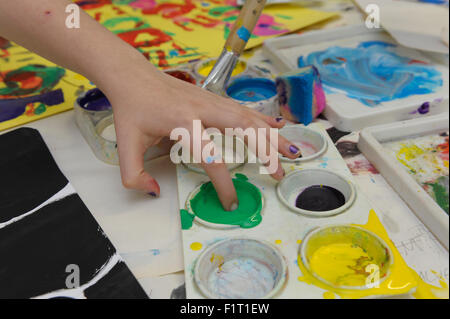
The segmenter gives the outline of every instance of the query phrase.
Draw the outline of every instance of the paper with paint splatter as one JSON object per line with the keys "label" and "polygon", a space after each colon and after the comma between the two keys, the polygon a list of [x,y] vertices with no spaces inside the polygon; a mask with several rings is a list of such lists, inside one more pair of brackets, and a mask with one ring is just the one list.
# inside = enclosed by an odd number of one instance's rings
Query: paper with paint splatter
{"label": "paper with paint splatter", "polygon": [[448,132],[402,140],[382,144],[402,165],[411,175],[427,192],[443,210],[449,213],[449,139]]}
{"label": "paper with paint splatter", "polygon": [[[76,0],[75,2],[89,14],[119,37],[137,49],[155,65],[161,68],[170,68],[194,60],[218,56],[229,32],[239,12],[234,0]],[[0,37],[0,131],[61,112],[72,108],[77,95],[93,86],[86,78],[57,66],[19,46]],[[335,14],[311,10],[289,5],[282,5],[265,9],[247,46],[249,48],[261,44],[265,39],[296,30],[332,17]]]}

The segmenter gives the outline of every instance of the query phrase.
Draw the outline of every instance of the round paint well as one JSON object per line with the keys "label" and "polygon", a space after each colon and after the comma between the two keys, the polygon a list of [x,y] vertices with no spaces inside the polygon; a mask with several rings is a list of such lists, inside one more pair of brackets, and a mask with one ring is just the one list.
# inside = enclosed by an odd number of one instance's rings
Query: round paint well
{"label": "round paint well", "polygon": [[[243,165],[247,162],[248,156],[248,152],[247,147],[244,142],[240,139],[234,136],[222,135],[217,134],[212,136],[211,135],[211,139],[221,151],[222,159],[226,166],[229,171],[231,171]],[[198,173],[205,174],[206,173],[200,163],[193,163],[193,159],[191,155],[190,163],[181,162],[184,166],[193,171]],[[207,160],[213,161],[215,159],[211,157],[208,157]],[[182,153],[178,155],[182,156]]]}
{"label": "round paint well", "polygon": [[264,78],[243,78],[235,81],[229,85],[226,91],[227,95],[232,98],[238,101],[245,102],[257,102],[269,99],[277,95],[276,87],[274,82],[272,80]]}
{"label": "round paint well", "polygon": [[84,110],[97,112],[104,111],[111,111],[112,107],[109,101],[105,95],[97,87],[88,91],[82,95],[76,100],[79,106]]}
{"label": "round paint well", "polygon": [[[343,289],[368,289],[379,283],[388,277],[390,267],[393,263],[393,256],[389,248],[385,242],[375,234],[367,230],[360,227],[348,225],[333,225],[313,229],[304,239],[301,244],[299,253],[301,261],[307,270],[317,279],[323,283],[334,288]],[[369,275],[374,271],[367,268],[368,266],[379,269],[379,274],[378,281],[371,281]]]}
{"label": "round paint well", "polygon": [[101,137],[109,142],[114,143],[117,141],[115,129],[113,117],[111,114],[110,116],[106,117],[99,121],[95,127],[96,133]]}
{"label": "round paint well", "polygon": [[[324,217],[336,215],[341,213],[348,209],[353,203],[356,197],[356,193],[354,185],[345,178],[331,171],[323,169],[306,169],[294,171],[285,176],[282,181],[277,184],[277,194],[281,202],[294,212],[313,217]],[[345,200],[342,206],[336,208],[323,210],[310,210],[297,207],[297,200],[301,194],[312,187],[317,188],[332,189],[342,194]],[[327,207],[327,198],[316,197],[315,194],[307,200],[311,201],[310,205],[317,207]],[[327,196],[326,192],[318,192],[323,194],[323,196]]]}
{"label": "round paint well", "polygon": [[194,280],[197,286],[203,295],[208,298],[221,299],[251,299],[272,298],[283,288],[287,275],[287,265],[284,258],[277,248],[268,243],[259,240],[240,238],[231,238],[214,244],[208,248],[199,256],[194,269]]}
{"label": "round paint well", "polygon": [[165,71],[165,73],[180,80],[191,83],[192,84],[196,84],[196,80],[195,78],[190,72],[182,70],[168,70],[170,71]]}
{"label": "round paint well", "polygon": [[280,154],[281,161],[292,162],[302,162],[309,161],[320,156],[326,152],[327,148],[327,140],[321,133],[311,129],[305,127],[301,125],[289,125],[291,126],[286,126],[279,130],[279,134],[287,139],[296,145],[300,150],[302,154],[302,157],[295,159],[290,159]]}
{"label": "round paint well", "polygon": [[236,174],[236,178],[232,179],[235,187],[239,201],[239,205],[237,209],[233,211],[226,211],[224,210],[212,183],[208,182],[197,187],[189,196],[186,202],[186,210],[190,213],[195,216],[194,221],[202,225],[212,228],[221,229],[244,228],[253,228],[260,224],[262,220],[262,212],[264,204],[264,200],[261,191],[254,185],[247,181],[247,178],[241,174]]}
{"label": "round paint well", "polygon": [[[216,62],[216,59],[211,59],[201,62],[199,62],[195,68],[195,72],[200,76],[204,78],[206,78],[209,74],[213,68]],[[241,74],[247,70],[247,63],[244,61],[239,59],[234,69],[233,70],[231,77],[237,76],[237,75]]]}

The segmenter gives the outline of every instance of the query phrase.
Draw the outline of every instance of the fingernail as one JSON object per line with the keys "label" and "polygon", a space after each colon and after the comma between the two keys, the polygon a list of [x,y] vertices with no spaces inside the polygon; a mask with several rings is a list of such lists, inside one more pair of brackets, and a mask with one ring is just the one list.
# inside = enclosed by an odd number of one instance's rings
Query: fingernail
{"label": "fingernail", "polygon": [[233,211],[236,210],[238,207],[238,203],[233,203],[230,208],[232,212]]}
{"label": "fingernail", "polygon": [[289,148],[290,152],[293,154],[297,154],[299,152],[299,148],[294,145],[291,145]]}
{"label": "fingernail", "polygon": [[276,120],[277,122],[281,122],[283,119],[283,117],[277,117]]}
{"label": "fingernail", "polygon": [[157,197],[157,194],[155,192],[151,192],[147,194],[151,196],[153,197]]}

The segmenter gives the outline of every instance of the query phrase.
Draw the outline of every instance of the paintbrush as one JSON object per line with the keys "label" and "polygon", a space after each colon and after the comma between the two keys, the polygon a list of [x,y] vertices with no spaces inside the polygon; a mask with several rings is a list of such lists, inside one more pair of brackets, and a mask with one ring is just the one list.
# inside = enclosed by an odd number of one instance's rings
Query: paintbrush
{"label": "paintbrush", "polygon": [[235,67],[239,57],[243,51],[260,16],[266,2],[266,0],[246,0],[234,25],[228,37],[223,50],[213,68],[204,82],[202,87],[210,91],[223,96],[225,92],[225,87]]}

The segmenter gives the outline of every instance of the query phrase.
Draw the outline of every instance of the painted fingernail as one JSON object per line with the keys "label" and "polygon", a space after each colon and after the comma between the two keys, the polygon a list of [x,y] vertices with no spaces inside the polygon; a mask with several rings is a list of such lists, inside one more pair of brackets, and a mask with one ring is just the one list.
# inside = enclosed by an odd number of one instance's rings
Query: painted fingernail
{"label": "painted fingernail", "polygon": [[277,117],[276,120],[277,122],[281,122],[283,119],[283,117]]}
{"label": "painted fingernail", "polygon": [[230,210],[231,208],[231,212],[232,211],[236,210],[238,207],[238,203],[233,203],[231,206]]}
{"label": "painted fingernail", "polygon": [[289,149],[292,154],[296,154],[300,151],[299,148],[294,145],[291,145],[289,148]]}
{"label": "painted fingernail", "polygon": [[151,196],[153,197],[157,197],[157,194],[155,192],[151,192],[147,194]]}

